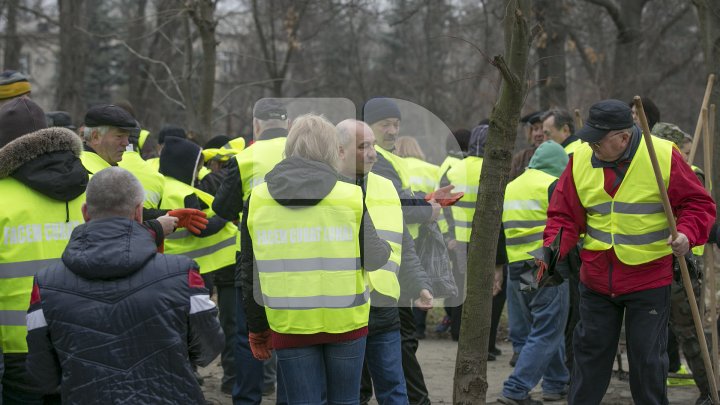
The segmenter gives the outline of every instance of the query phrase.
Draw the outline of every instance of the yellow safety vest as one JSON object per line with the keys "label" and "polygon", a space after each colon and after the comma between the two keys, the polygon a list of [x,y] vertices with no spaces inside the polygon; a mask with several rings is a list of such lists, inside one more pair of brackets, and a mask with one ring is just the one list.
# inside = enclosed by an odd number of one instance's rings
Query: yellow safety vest
{"label": "yellow safety vest", "polygon": [[[437,178],[437,184],[440,185],[442,178],[453,165],[462,160],[452,156],[447,156],[439,168]],[[446,219],[444,215],[444,210],[441,210],[440,216],[439,216],[437,221],[440,231],[444,234],[448,232],[449,226]]]}
{"label": "yellow safety vest", "polygon": [[[202,274],[208,273],[217,270],[235,263],[235,243],[238,231],[237,227],[231,222],[227,222],[223,228],[215,234],[205,237],[197,237],[186,229],[172,233],[165,238],[165,253],[184,255],[189,257],[198,263]],[[213,196],[166,175],[165,180],[164,196],[160,206],[161,209],[170,209],[184,208],[184,201],[186,196],[194,194],[209,207],[212,207]],[[216,214],[209,208],[204,210],[209,219]]]}
{"label": "yellow safety vest", "polygon": [[452,206],[451,210],[455,224],[455,236],[457,241],[464,242],[469,242],[476,202],[478,194],[479,180],[482,168],[483,158],[473,156],[469,156],[451,167],[448,171],[447,176],[451,184],[455,185],[454,192],[465,192],[464,196]]}
{"label": "yellow safety vest", "polygon": [[138,137],[138,149],[141,150],[150,134],[150,132],[149,131],[145,129],[141,129],[141,130]]}
{"label": "yellow safety vest", "polygon": [[558,178],[539,170],[528,168],[525,172],[507,185],[503,206],[502,222],[506,239],[506,250],[509,263],[531,260],[532,256],[527,253],[543,247],[543,235],[547,218],[547,209],[549,204],[548,191],[550,185]]}
{"label": "yellow safety vest", "polygon": [[86,199],[84,194],[67,203],[53,199],[35,191],[11,177],[0,179],[0,195],[4,196],[3,208],[0,212],[0,225],[3,237],[0,243],[0,337],[3,353],[28,353],[26,338],[27,333],[26,318],[35,273],[58,262],[70,238],[73,229],[84,222],[81,208]]}
{"label": "yellow safety vest", "polygon": [[563,147],[565,148],[564,149],[568,155],[573,155],[574,153],[581,144],[582,146],[582,140],[578,139]]}
{"label": "yellow safety vest", "polygon": [[[416,158],[409,157],[403,158],[408,175],[408,179],[412,193],[421,192],[428,194],[434,191],[438,188],[437,174],[439,167]],[[411,235],[415,240],[419,235],[419,228],[420,224],[409,224],[408,228]]]}
{"label": "yellow safety vest", "polygon": [[272,198],[265,183],[254,188],[250,198],[248,228],[252,239],[263,302],[270,328],[276,332],[289,334],[344,333],[367,326],[369,314],[369,290],[361,266],[358,234],[363,210],[362,191],[358,186],[338,181],[332,191],[316,205],[303,208],[288,208],[281,205]]}
{"label": "yellow safety vest", "polygon": [[155,157],[157,158],[151,158],[146,160],[146,164],[147,162],[150,166],[152,168],[157,172],[159,172],[159,163],[160,165],[159,157]]}
{"label": "yellow safety vest", "polygon": [[[671,254],[671,249],[667,244],[669,230],[645,141],[641,139],[637,150],[621,184],[614,197],[610,197],[604,188],[604,168],[593,168],[591,162],[593,152],[588,144],[583,144],[575,151],[572,170],[576,189],[582,205],[586,210],[587,233],[584,239],[584,249],[598,251],[614,248],[617,257],[625,264],[636,265],[646,263]],[[665,187],[669,184],[673,144],[669,141],[653,138],[655,148]]]}
{"label": "yellow safety vest", "polygon": [[163,193],[165,180],[163,175],[154,170],[145,160],[143,160],[139,153],[134,151],[125,151],[122,159],[118,164],[118,166],[131,172],[141,183],[145,191],[145,199],[143,204],[144,208],[155,209],[159,208]]}
{"label": "yellow safety vest", "polygon": [[82,163],[86,170],[91,174],[95,174],[103,169],[111,167],[111,165],[101,157],[94,152],[86,151],[82,151],[80,157]]}
{"label": "yellow safety vest", "polygon": [[411,188],[405,160],[391,152],[386,150],[379,146],[375,145],[376,152],[383,156],[393,167],[397,172],[401,182],[401,188],[405,190],[410,190]]}
{"label": "yellow safety vest", "polygon": [[367,273],[371,287],[384,295],[398,300],[400,295],[400,286],[397,276],[401,264],[403,232],[403,220],[401,204],[396,189],[391,181],[373,173],[368,173],[365,200],[368,212],[376,229],[378,236],[390,244],[391,250],[389,261],[379,269]]}

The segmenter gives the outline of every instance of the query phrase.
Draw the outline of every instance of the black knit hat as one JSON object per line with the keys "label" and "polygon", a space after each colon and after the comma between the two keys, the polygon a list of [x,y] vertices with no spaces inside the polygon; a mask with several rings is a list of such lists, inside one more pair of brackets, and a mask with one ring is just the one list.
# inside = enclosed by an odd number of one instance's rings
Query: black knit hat
{"label": "black knit hat", "polygon": [[204,145],[204,149],[206,149],[221,148],[231,140],[228,136],[224,135],[216,135],[216,136],[212,138]]}
{"label": "black knit hat", "polygon": [[35,103],[31,99],[24,97],[20,97],[11,100],[5,104],[0,109],[0,148],[22,136],[48,127],[44,111]]}
{"label": "black knit hat", "polygon": [[371,125],[383,119],[392,118],[402,119],[400,110],[396,102],[389,98],[379,97],[370,99],[364,104],[362,113],[363,117],[363,121],[370,125]]}
{"label": "black knit hat", "polygon": [[188,185],[192,185],[196,170],[201,158],[201,147],[189,140],[176,137],[169,137],[165,140],[165,144],[160,155],[159,168],[159,172],[164,175],[172,177]]}
{"label": "black knit hat", "polygon": [[69,113],[64,111],[52,111],[46,113],[46,117],[48,121],[48,127],[62,127],[67,128],[73,130],[73,131],[77,129],[75,125],[73,124],[72,119]]}
{"label": "black knit hat", "polygon": [[167,137],[175,137],[185,139],[187,138],[187,134],[184,128],[176,126],[171,125],[167,125],[161,129],[158,133],[158,143],[163,145]]}

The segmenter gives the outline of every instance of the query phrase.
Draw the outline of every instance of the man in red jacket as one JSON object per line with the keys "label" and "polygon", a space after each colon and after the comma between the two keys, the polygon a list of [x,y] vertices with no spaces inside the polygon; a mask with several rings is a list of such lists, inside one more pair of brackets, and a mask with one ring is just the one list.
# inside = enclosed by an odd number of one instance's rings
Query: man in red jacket
{"label": "man in red jacket", "polygon": [[627,104],[618,100],[604,100],[593,105],[584,126],[576,135],[585,142],[571,158],[559,180],[548,209],[548,220],[544,235],[545,246],[549,246],[561,228],[564,228],[560,252],[562,257],[579,242],[580,235],[584,235],[580,276],[580,320],[574,332],[573,346],[575,357],[568,404],[599,404],[608,386],[624,315],[632,395],[635,402],[645,404],[667,404],[665,383],[668,365],[666,349],[670,288],[672,277],[672,254],[682,256],[692,247],[704,244],[715,219],[715,205],[679,152],[670,142],[654,138],[653,142],[671,205],[677,221],[678,238],[671,239],[646,145],[640,129],[634,125],[631,111]]}

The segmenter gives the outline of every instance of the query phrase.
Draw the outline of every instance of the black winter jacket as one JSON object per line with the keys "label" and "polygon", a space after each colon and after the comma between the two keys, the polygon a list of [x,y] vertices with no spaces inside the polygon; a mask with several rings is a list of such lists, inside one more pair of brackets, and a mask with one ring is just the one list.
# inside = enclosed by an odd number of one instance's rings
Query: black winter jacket
{"label": "black winter jacket", "polygon": [[36,276],[28,317],[28,370],[48,393],[55,391],[60,384],[63,404],[121,404],[204,404],[203,394],[193,374],[192,364],[206,366],[219,354],[224,345],[224,337],[216,317],[217,313],[193,261],[183,256],[157,254],[150,233],[139,224],[129,219],[115,217],[91,221],[76,228],[62,257],[62,262],[40,271]]}

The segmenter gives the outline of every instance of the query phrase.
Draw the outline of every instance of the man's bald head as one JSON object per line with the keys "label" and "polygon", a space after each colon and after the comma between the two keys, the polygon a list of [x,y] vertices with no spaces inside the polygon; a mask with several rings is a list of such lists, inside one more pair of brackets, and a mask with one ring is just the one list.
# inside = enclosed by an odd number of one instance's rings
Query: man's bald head
{"label": "man's bald head", "polygon": [[369,173],[377,159],[377,155],[374,148],[375,138],[373,131],[365,122],[353,119],[347,119],[336,125],[338,139],[341,149],[341,163],[340,172],[348,177],[353,177]]}

